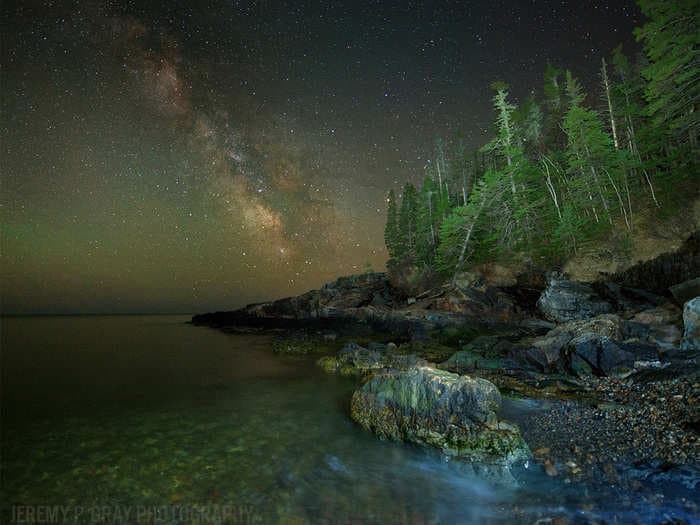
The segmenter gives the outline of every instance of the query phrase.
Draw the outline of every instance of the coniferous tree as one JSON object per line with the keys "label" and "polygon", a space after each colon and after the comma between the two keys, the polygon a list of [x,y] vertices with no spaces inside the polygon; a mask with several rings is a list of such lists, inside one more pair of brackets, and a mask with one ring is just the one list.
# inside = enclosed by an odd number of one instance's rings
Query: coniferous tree
{"label": "coniferous tree", "polygon": [[[650,59],[632,64],[618,48],[609,63],[603,59],[600,72],[602,104],[598,111],[586,105],[586,95],[572,73],[548,66],[545,74],[544,97],[539,101],[533,95],[518,108],[509,99],[506,84],[494,83],[495,136],[487,145],[469,155],[461,138],[436,142],[434,159],[430,161],[420,192],[408,183],[404,189],[396,229],[395,258],[418,263],[425,271],[437,268],[454,277],[473,261],[492,258],[504,250],[557,255],[576,253],[591,241],[623,224],[631,231],[639,207],[659,204],[655,183],[679,174],[696,160],[687,154],[689,147],[697,152],[697,100],[698,74],[697,31],[689,36],[688,31],[697,27],[697,11],[688,10],[688,2],[673,0],[666,7],[658,0],[641,0],[652,19],[639,33]],[[669,63],[682,64],[683,72],[666,70],[659,48],[675,53],[678,49],[668,36],[680,31],[691,55],[682,59],[675,55]],[[674,27],[659,27],[660,20],[665,20]],[[651,35],[650,30],[668,34]],[[649,80],[647,86],[640,72]]]}
{"label": "coniferous tree", "polygon": [[415,187],[410,183],[406,183],[403,189],[401,207],[399,212],[398,225],[398,238],[397,257],[401,259],[406,257],[415,255],[416,229],[418,210],[417,192]]}
{"label": "coniferous tree", "polygon": [[656,196],[655,186],[652,179],[658,159],[658,154],[652,153],[661,151],[662,144],[658,143],[658,139],[639,141],[640,131],[642,137],[656,136],[645,121],[643,93],[644,83],[639,72],[634,69],[622,51],[621,45],[614,50],[612,60],[615,79],[613,86],[613,93],[620,117],[622,146],[630,153],[629,168],[633,175],[638,174],[641,181],[648,189],[654,203],[658,208],[660,205]]}
{"label": "coniferous tree", "polygon": [[612,85],[609,77],[607,64],[604,57],[601,61],[601,70],[600,74],[606,110],[610,124],[610,129],[612,134],[614,146],[616,150],[620,148],[618,137],[616,118],[617,118],[613,108]]}
{"label": "coniferous tree", "polygon": [[479,235],[488,237],[492,231],[490,222],[485,217],[488,211],[492,211],[491,217],[497,216],[498,202],[503,202],[504,195],[508,195],[510,191],[507,181],[500,173],[489,170],[484,175],[474,186],[467,205],[454,208],[449,216],[443,221],[440,231],[440,244],[438,250],[438,265],[441,270],[452,276],[453,280],[463,269],[467,260],[478,250],[479,240]]}
{"label": "coniferous tree", "polygon": [[520,141],[520,146],[529,159],[537,160],[544,150],[544,116],[541,107],[537,102],[534,97],[530,97],[526,102],[519,110],[515,117],[518,137]]}
{"label": "coniferous tree", "polygon": [[389,193],[387,199],[387,220],[384,235],[385,242],[390,258],[390,264],[396,260],[398,253],[399,234],[398,227],[398,216],[395,193],[393,189]]}
{"label": "coniferous tree", "polygon": [[611,197],[610,192],[614,193],[620,203],[620,210],[629,229],[631,227],[626,207],[622,205],[622,194],[620,190],[619,178],[621,167],[619,158],[615,155],[611,138],[605,131],[601,118],[597,112],[583,106],[584,94],[577,80],[567,70],[567,96],[569,100],[569,108],[564,118],[563,127],[568,138],[567,153],[568,171],[574,183],[574,202],[586,202],[582,194],[587,197],[591,212],[596,223],[607,221],[612,227],[613,217],[610,202]]}
{"label": "coniferous tree", "polygon": [[419,194],[416,233],[417,237],[416,242],[416,255],[419,263],[428,266],[432,265],[435,258],[438,242],[439,228],[441,221],[441,217],[436,213],[437,187],[432,177],[426,176]]}
{"label": "coniferous tree", "polygon": [[[496,138],[485,147],[502,159],[501,165],[494,170],[494,178],[503,179],[502,184],[507,183],[510,189],[510,195],[503,195],[499,202],[498,210],[491,222],[494,226],[494,231],[499,231],[498,242],[502,247],[509,247],[529,239],[532,227],[531,207],[532,203],[530,199],[532,191],[531,184],[532,171],[524,154],[523,126],[516,126],[515,118],[517,107],[508,100],[507,85],[501,82],[492,84],[496,92],[493,100],[496,117]],[[535,123],[531,132],[537,134],[537,123]],[[533,117],[537,117],[535,110]]]}
{"label": "coniferous tree", "polygon": [[543,139],[549,150],[562,150],[566,143],[566,138],[561,129],[561,121],[566,110],[565,95],[565,84],[562,70],[551,65],[547,64],[544,77],[544,107],[546,115],[544,122]]}
{"label": "coniferous tree", "polygon": [[643,42],[649,63],[643,70],[644,77],[647,81],[645,95],[648,102],[647,112],[658,126],[671,132],[679,143],[688,143],[693,150],[697,150],[700,127],[700,47],[700,7],[697,0],[638,0],[641,10],[648,20],[643,26],[635,31],[637,39]]}

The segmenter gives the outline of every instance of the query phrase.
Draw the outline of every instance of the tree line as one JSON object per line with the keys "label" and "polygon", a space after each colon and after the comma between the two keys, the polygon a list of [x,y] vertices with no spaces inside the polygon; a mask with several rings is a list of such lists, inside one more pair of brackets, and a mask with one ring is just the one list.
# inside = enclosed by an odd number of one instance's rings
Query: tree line
{"label": "tree line", "polygon": [[507,83],[493,82],[494,137],[480,149],[470,152],[460,140],[438,141],[420,189],[407,182],[399,196],[389,191],[385,240],[389,255],[389,270],[406,261],[427,270],[455,276],[470,263],[518,252],[562,259],[580,251],[584,245],[614,231],[633,232],[636,214],[660,213],[669,187],[683,182],[697,188],[699,151],[698,141],[700,90],[700,3],[696,0],[637,0],[648,22],[634,31],[645,52],[632,62],[618,46],[609,60],[601,59],[597,98],[585,93],[579,80],[570,71],[547,65],[541,97],[532,96],[517,106],[510,97]]}

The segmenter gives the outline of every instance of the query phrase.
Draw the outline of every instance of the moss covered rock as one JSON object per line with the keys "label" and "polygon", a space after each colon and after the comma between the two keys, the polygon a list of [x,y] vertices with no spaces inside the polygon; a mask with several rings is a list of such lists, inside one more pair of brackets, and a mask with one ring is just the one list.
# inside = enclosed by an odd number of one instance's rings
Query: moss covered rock
{"label": "moss covered rock", "polygon": [[392,343],[387,344],[371,343],[366,348],[355,343],[349,343],[342,348],[336,356],[324,356],[316,363],[328,373],[338,373],[349,376],[354,375],[361,376],[371,372],[389,368],[405,370],[412,367],[426,365],[426,361],[412,354],[405,354],[397,353],[396,345]]}
{"label": "moss covered rock", "polygon": [[447,454],[472,460],[494,463],[507,463],[526,457],[529,453],[517,427],[498,420],[496,414],[501,402],[501,396],[495,385],[483,379],[459,375],[428,367],[417,367],[406,371],[390,370],[376,375],[354,393],[351,403],[351,416],[360,425],[383,438],[411,442],[440,448]]}

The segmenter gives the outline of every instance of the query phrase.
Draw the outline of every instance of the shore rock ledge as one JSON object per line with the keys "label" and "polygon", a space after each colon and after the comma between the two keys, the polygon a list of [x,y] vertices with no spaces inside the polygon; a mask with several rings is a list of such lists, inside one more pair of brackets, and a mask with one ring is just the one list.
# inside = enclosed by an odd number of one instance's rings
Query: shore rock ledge
{"label": "shore rock ledge", "polygon": [[497,419],[496,413],[501,403],[501,396],[496,386],[483,379],[459,375],[428,367],[417,367],[406,371],[390,370],[375,376],[354,393],[351,403],[351,417],[362,426],[383,438],[398,440],[433,446],[441,449],[447,454],[471,460],[492,463],[508,463],[528,457],[529,451],[517,427]]}
{"label": "shore rock ledge", "polygon": [[590,318],[602,314],[608,313],[613,310],[612,305],[598,295],[589,284],[554,277],[549,280],[547,288],[541,295],[537,303],[540,310],[548,320],[559,323]]}

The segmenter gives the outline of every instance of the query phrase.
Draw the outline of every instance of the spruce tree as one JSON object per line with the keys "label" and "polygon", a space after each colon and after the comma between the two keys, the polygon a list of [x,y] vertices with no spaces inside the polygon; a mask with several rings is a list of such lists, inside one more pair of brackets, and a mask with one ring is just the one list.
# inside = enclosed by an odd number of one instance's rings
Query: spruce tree
{"label": "spruce tree", "polygon": [[398,217],[395,193],[393,189],[389,191],[387,198],[387,219],[384,234],[385,244],[390,257],[389,264],[391,264],[396,261],[399,237],[398,228]]}
{"label": "spruce tree", "polygon": [[401,206],[398,219],[398,234],[397,257],[400,259],[415,255],[416,227],[418,210],[417,193],[416,188],[410,183],[406,183],[403,190]]}
{"label": "spruce tree", "polygon": [[696,0],[638,0],[638,4],[648,20],[643,26],[635,31],[637,39],[642,42],[650,63],[642,70],[647,83],[645,94],[648,103],[647,112],[658,126],[671,132],[678,142],[689,144],[692,149],[697,150],[700,125],[700,3]]}
{"label": "spruce tree", "polygon": [[643,98],[644,82],[637,68],[634,68],[623,52],[620,45],[614,50],[612,59],[613,69],[613,97],[619,110],[621,133],[621,147],[625,148],[629,153],[630,158],[628,162],[633,177],[637,174],[637,179],[649,190],[649,194],[656,207],[661,207],[656,195],[655,185],[652,180],[658,164],[659,154],[663,148],[664,144],[657,133],[649,126],[644,114],[644,102]]}
{"label": "spruce tree", "polygon": [[416,231],[416,256],[419,263],[426,266],[431,266],[434,261],[438,244],[439,228],[442,219],[435,208],[438,200],[437,187],[432,177],[426,176],[423,182],[418,198],[418,207]]}
{"label": "spruce tree", "polygon": [[599,114],[593,110],[582,106],[585,96],[577,80],[567,70],[567,96],[569,103],[569,108],[564,118],[563,127],[568,138],[567,152],[568,172],[575,183],[571,185],[575,203],[585,206],[586,201],[596,223],[607,222],[612,226],[613,222],[613,213],[610,202],[611,198],[616,198],[620,204],[620,212],[624,217],[629,229],[631,226],[626,208],[623,203],[620,181],[621,166],[620,157],[615,154],[611,137],[605,132],[603,122]]}
{"label": "spruce tree", "polygon": [[544,105],[545,115],[543,127],[543,141],[549,150],[562,150],[566,143],[566,138],[561,129],[561,121],[566,110],[565,97],[565,84],[562,77],[563,73],[561,69],[555,67],[548,63],[545,71],[544,80]]}

